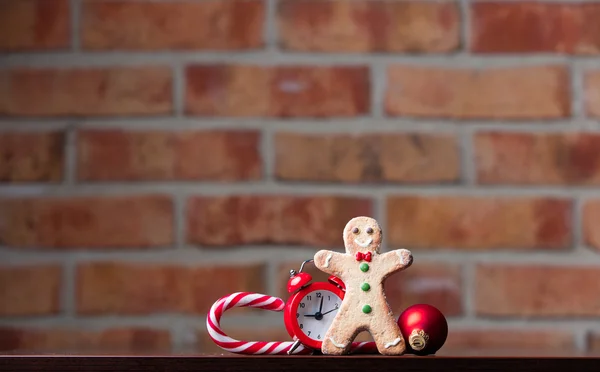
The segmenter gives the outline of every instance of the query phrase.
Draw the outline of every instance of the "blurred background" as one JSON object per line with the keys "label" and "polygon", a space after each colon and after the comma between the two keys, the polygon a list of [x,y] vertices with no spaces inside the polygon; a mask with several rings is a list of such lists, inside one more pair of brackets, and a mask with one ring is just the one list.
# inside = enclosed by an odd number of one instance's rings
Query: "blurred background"
{"label": "blurred background", "polygon": [[[259,292],[287,299],[287,275],[321,248],[343,251],[342,230],[348,220],[361,214],[375,217],[384,229],[384,250],[408,247],[414,254],[414,266],[386,281],[386,293],[396,315],[412,304],[427,303],[439,308],[449,320],[450,333],[440,355],[519,352],[531,355],[593,352],[600,349],[600,138],[597,121],[600,111],[600,2],[426,0],[4,0],[0,1],[0,349],[2,353],[195,353],[220,351],[206,335],[205,314],[219,297],[238,291]],[[228,335],[241,340],[288,341],[281,313],[238,308],[225,313],[222,324]],[[309,266],[317,281],[327,277]]]}

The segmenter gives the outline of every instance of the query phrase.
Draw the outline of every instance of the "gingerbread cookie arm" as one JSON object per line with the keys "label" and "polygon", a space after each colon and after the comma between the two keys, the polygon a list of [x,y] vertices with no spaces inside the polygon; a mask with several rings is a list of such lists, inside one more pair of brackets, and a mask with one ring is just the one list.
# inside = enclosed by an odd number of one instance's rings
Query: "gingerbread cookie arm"
{"label": "gingerbread cookie arm", "polygon": [[317,268],[322,271],[329,274],[337,276],[341,275],[342,268],[345,256],[344,254],[332,251],[326,250],[320,250],[315,254],[314,259],[314,263]]}
{"label": "gingerbread cookie arm", "polygon": [[398,249],[382,254],[380,258],[381,266],[383,267],[382,270],[385,273],[384,278],[394,273],[405,269],[409,267],[413,262],[413,258],[412,254],[409,250],[405,249]]}

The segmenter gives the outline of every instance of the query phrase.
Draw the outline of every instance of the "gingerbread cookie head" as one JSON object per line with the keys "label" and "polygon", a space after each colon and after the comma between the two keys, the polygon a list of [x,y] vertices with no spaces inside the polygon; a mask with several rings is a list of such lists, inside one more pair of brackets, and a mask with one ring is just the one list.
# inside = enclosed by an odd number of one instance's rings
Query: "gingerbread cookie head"
{"label": "gingerbread cookie head", "polygon": [[347,254],[355,255],[358,252],[370,252],[379,253],[382,237],[382,230],[378,223],[375,219],[368,217],[360,216],[352,219],[347,223],[344,229],[343,236]]}

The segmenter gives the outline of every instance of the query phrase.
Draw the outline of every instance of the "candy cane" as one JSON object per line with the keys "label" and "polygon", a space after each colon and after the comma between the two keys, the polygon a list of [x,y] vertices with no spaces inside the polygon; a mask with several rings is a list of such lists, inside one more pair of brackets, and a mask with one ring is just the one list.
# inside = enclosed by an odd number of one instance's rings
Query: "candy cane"
{"label": "candy cane", "polygon": [[[260,355],[258,354],[274,355],[287,354],[292,347],[296,342],[290,341],[278,341],[274,342],[258,341],[242,341],[231,338],[222,331],[220,324],[220,320],[224,312],[230,308],[239,307],[250,307],[263,309],[278,312],[283,310],[285,306],[284,301],[279,298],[262,294],[246,292],[237,292],[221,298],[214,303],[207,316],[207,327],[210,338],[220,347],[225,350],[234,353]],[[375,353],[377,350],[374,342],[353,342],[351,348],[351,353]],[[293,354],[310,354],[314,351],[302,345],[300,345],[290,353]]]}

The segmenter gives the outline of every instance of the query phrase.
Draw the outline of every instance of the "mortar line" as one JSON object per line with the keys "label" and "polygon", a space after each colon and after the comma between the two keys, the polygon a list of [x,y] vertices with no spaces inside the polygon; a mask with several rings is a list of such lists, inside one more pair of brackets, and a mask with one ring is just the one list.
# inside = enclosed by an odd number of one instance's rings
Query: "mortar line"
{"label": "mortar line", "polygon": [[385,99],[387,84],[387,65],[384,63],[372,63],[370,66],[370,78],[371,80],[370,85],[370,111],[372,118],[379,119],[386,116]]}
{"label": "mortar line", "polygon": [[175,353],[181,352],[181,349],[183,349],[183,343],[184,335],[182,335],[183,327],[178,325],[178,317],[172,320],[171,324],[168,328],[169,333],[170,337],[170,352]]}
{"label": "mortar line", "polygon": [[440,133],[452,134],[462,130],[475,131],[494,131],[524,133],[565,133],[579,131],[590,133],[600,133],[597,120],[581,119],[555,120],[542,122],[522,121],[467,120],[463,121],[427,118],[419,119],[400,117],[375,118],[367,117],[344,118],[332,117],[326,119],[292,118],[285,120],[274,118],[228,118],[180,117],[170,117],[140,117],[123,119],[119,117],[86,119],[81,121],[75,118],[53,119],[42,118],[36,119],[0,118],[0,132],[25,132],[33,130],[43,132],[58,130],[63,130],[69,126],[65,123],[77,121],[77,128],[109,129],[120,128],[132,131],[152,129],[168,131],[199,130],[255,130],[276,128],[286,132],[318,134],[323,133],[339,134],[394,133],[420,133],[434,135]]}
{"label": "mortar line", "polygon": [[471,320],[476,318],[475,303],[476,298],[475,297],[476,283],[474,282],[475,278],[475,268],[476,262],[472,261],[467,261],[462,264],[460,268],[461,274],[461,285],[462,297],[463,315],[464,319],[468,319]]}
{"label": "mortar line", "polygon": [[67,119],[59,122],[50,121],[44,119],[33,121],[12,120],[0,119],[0,133],[19,133],[35,131],[37,133],[66,132],[71,125]]}
{"label": "mortar line", "polygon": [[460,174],[463,184],[473,186],[477,186],[477,160],[475,156],[474,141],[475,141],[476,131],[470,128],[464,128],[457,133],[460,161],[461,170]]}
{"label": "mortar line", "polygon": [[583,95],[583,85],[580,70],[572,60],[567,63],[569,76],[569,88],[571,95],[571,101],[569,102],[571,106],[571,117],[576,119],[585,117],[583,107],[583,103],[582,99]]}
{"label": "mortar line", "polygon": [[77,150],[77,146],[78,136],[75,123],[70,123],[65,129],[65,142],[63,146],[64,156],[64,185],[70,188],[75,184],[78,177],[77,172],[77,159],[78,155]]}
{"label": "mortar line", "polygon": [[592,57],[575,55],[549,54],[522,55],[518,54],[476,55],[461,52],[449,54],[438,53],[415,55],[399,53],[339,53],[293,52],[271,48],[258,51],[158,51],[153,52],[135,51],[107,51],[90,53],[66,52],[49,52],[13,53],[0,56],[0,67],[39,67],[70,68],[82,66],[88,67],[170,65],[175,59],[181,63],[208,64],[218,63],[225,64],[259,64],[265,66],[292,65],[325,66],[366,66],[372,63],[393,64],[402,64],[414,66],[425,66],[441,68],[487,68],[535,66],[553,64],[566,65],[574,60],[580,65],[594,66],[597,60]]}
{"label": "mortar line", "polygon": [[474,319],[460,318],[454,318],[450,320],[454,328],[463,329],[475,329],[479,328],[490,329],[523,330],[524,328],[531,331],[536,330],[565,331],[573,331],[589,329],[590,330],[599,330],[599,325],[592,318],[572,320],[558,317],[547,317],[539,316],[535,318],[523,318],[516,316],[494,319],[478,318]]}
{"label": "mortar line", "polygon": [[[170,330],[174,318],[181,316],[178,314],[145,314],[137,316],[130,316],[123,314],[119,315],[91,316],[83,316],[78,318],[72,319],[49,317],[12,318],[4,317],[0,319],[0,326],[5,324],[9,325],[38,327],[42,328],[55,326],[89,330],[97,330],[97,331],[114,328],[141,327],[162,330]],[[203,319],[199,321],[195,324],[199,324],[206,319],[202,316]]]}
{"label": "mortar line", "polygon": [[197,339],[195,330],[193,330],[193,325],[189,325],[185,318],[178,314],[169,316],[171,317],[169,329],[171,337],[171,352],[182,352],[190,347],[195,347],[198,341]]}
{"label": "mortar line", "polygon": [[75,260],[65,254],[62,261],[63,273],[62,271],[61,300],[61,306],[63,311],[63,315],[68,319],[75,319],[76,315],[76,265]]}
{"label": "mortar line", "polygon": [[575,100],[575,101],[579,103],[579,114],[578,118],[581,118],[581,125],[585,125],[585,130],[589,132],[593,132],[599,129],[598,119],[593,118],[593,114],[588,114],[588,101],[587,96],[586,75],[591,70],[597,70],[597,65],[584,65],[583,63],[576,61],[571,61],[576,73],[573,78],[574,79],[573,84],[578,95]]}
{"label": "mortar line", "polygon": [[171,66],[172,72],[172,85],[173,116],[171,117],[177,118],[182,118],[185,114],[185,101],[186,89],[185,72],[185,68],[182,63],[178,62],[173,62]]}
{"label": "mortar line", "polygon": [[[65,251],[32,247],[25,251],[0,246],[0,255],[4,258],[4,262],[12,265],[60,263],[67,258],[77,262],[91,262],[114,261],[145,264],[181,265],[183,267],[208,267],[219,266],[224,262],[229,265],[238,266],[263,264],[267,260],[277,265],[293,261],[300,262],[312,256],[320,249],[343,249],[343,244],[340,237],[340,242],[334,246],[289,246],[285,255],[277,254],[279,246],[239,245],[228,247],[226,251],[217,247],[200,249],[194,246],[185,246],[180,249],[166,248],[141,251],[136,247],[114,249],[104,248],[83,249]],[[574,253],[567,249],[557,252],[545,250],[530,251],[500,248],[490,252],[472,251],[457,249],[444,249],[424,250],[408,246],[396,248],[408,248],[418,257],[419,263],[442,263],[456,265],[472,261],[481,264],[493,264],[519,266],[534,264],[546,267],[569,266],[580,268],[600,268],[600,257],[594,252],[587,250]]]}
{"label": "mortar line", "polygon": [[373,212],[373,216],[379,224],[382,231],[382,244],[381,248],[382,252],[389,251],[387,239],[388,235],[389,236],[387,216],[386,196],[385,193],[375,193],[372,198]]}
{"label": "mortar line", "polygon": [[[278,264],[268,258],[264,261],[265,263],[264,275],[265,285],[266,295],[274,296],[279,297],[281,294],[277,291],[280,284],[278,281],[280,280],[278,276],[279,269]],[[284,296],[283,300],[285,301],[288,299]]]}
{"label": "mortar line", "polygon": [[80,0],[70,0],[70,14],[71,40],[70,38],[71,45],[71,49],[74,53],[80,51],[81,47],[81,41],[80,37],[81,31],[81,14],[83,5]]}
{"label": "mortar line", "polygon": [[387,195],[419,195],[424,197],[437,196],[447,196],[473,198],[493,196],[517,200],[524,198],[551,198],[572,200],[575,196],[598,197],[597,187],[590,186],[572,187],[567,189],[557,186],[521,187],[517,185],[497,186],[478,186],[452,184],[442,185],[430,183],[416,184],[397,184],[391,183],[376,185],[366,184],[271,182],[240,182],[223,186],[222,182],[187,182],[167,181],[163,182],[134,183],[122,182],[82,182],[72,189],[55,184],[0,185],[0,197],[30,197],[42,194],[59,198],[87,196],[94,195],[100,197],[124,197],[145,194],[159,194],[172,197],[177,193],[185,197],[198,195],[207,196],[252,195],[295,195],[292,197],[307,197],[371,198],[375,193],[383,193]]}
{"label": "mortar line", "polygon": [[584,206],[583,208],[584,203],[582,200],[581,196],[576,195],[573,200],[571,220],[572,232],[572,239],[573,245],[572,250],[576,251],[581,248],[585,245],[583,233],[583,215],[582,217]]}
{"label": "mortar line", "polygon": [[279,35],[277,23],[277,7],[278,5],[276,0],[265,0],[265,21],[263,29],[263,37],[265,45],[265,51],[270,52],[277,50],[278,46],[278,41]]}
{"label": "mortar line", "polygon": [[264,126],[260,131],[259,153],[261,158],[262,170],[262,175],[261,179],[264,183],[268,190],[268,185],[276,183],[276,163],[277,159],[275,142],[276,130],[271,126]]}
{"label": "mortar line", "polygon": [[460,51],[464,53],[469,53],[471,49],[471,17],[470,0],[459,0],[458,2],[460,21],[459,31],[460,39]]}
{"label": "mortar line", "polygon": [[173,197],[173,224],[174,244],[177,249],[183,249],[186,243],[187,225],[186,227],[187,217],[187,213],[186,198],[182,195],[176,193]]}
{"label": "mortar line", "polygon": [[588,338],[590,333],[587,328],[588,327],[578,327],[573,330],[574,335],[574,339],[575,349],[580,352],[584,353],[589,351],[589,343]]}

